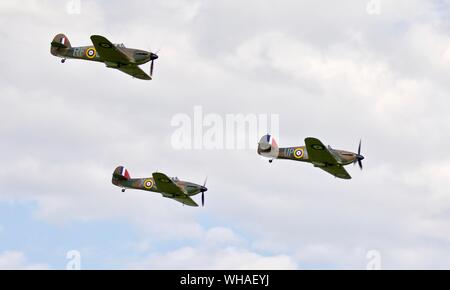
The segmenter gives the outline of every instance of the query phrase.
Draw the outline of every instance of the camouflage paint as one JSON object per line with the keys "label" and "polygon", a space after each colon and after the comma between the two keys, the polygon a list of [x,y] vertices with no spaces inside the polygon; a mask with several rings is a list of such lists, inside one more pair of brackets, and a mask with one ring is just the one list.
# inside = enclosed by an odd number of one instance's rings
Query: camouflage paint
{"label": "camouflage paint", "polygon": [[[321,163],[320,161],[315,160],[311,160],[306,146],[302,146],[279,148],[277,143],[271,135],[265,135],[259,140],[257,153],[262,156],[270,159],[270,163],[274,159],[291,160],[311,163],[316,167],[318,167],[340,178],[348,179],[352,178],[347,174],[334,174],[329,171],[333,171],[333,167],[337,168],[348,165],[364,159],[364,157],[356,153],[343,150],[337,150],[330,147],[326,148],[317,139],[311,138],[304,139],[316,140],[317,143],[312,145],[312,149],[317,152],[316,150],[330,153],[332,157],[332,162]],[[335,170],[338,172],[341,170],[337,169]]]}
{"label": "camouflage paint", "polygon": [[[117,186],[126,189],[135,189],[154,192],[160,193],[166,197],[174,197],[163,192],[158,189],[153,177],[141,178],[128,178],[124,177],[121,173],[125,167],[119,165],[114,171],[112,177],[112,183]],[[189,196],[193,196],[199,194],[204,186],[190,182],[180,180],[173,176],[172,180],[177,186],[183,189],[185,193]]]}
{"label": "camouflage paint", "polygon": [[[57,34],[51,43],[50,51],[52,55],[62,58],[64,63],[66,59],[77,59],[89,61],[102,62],[108,67],[118,69],[134,77],[147,80],[151,80],[151,75],[149,76],[141,70],[138,66],[146,63],[154,60],[158,58],[156,54],[143,50],[130,48],[126,48],[123,44],[111,44],[106,38],[97,35],[91,36],[91,41],[98,40],[103,42],[94,42],[95,45],[72,47],[70,42],[66,35],[62,34]],[[107,51],[117,51],[116,55],[120,55],[120,58],[118,57],[112,60],[107,57],[102,57],[98,50]]]}

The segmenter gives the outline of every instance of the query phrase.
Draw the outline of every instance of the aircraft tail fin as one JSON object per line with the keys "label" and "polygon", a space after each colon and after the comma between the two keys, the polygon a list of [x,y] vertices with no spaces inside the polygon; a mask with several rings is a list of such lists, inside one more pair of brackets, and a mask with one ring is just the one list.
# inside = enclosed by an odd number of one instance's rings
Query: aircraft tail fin
{"label": "aircraft tail fin", "polygon": [[58,56],[58,51],[62,49],[68,49],[72,47],[70,42],[66,35],[62,34],[57,34],[53,39],[53,40],[51,43],[51,53],[56,56],[57,54]]}
{"label": "aircraft tail fin", "polygon": [[119,166],[113,171],[112,183],[116,185],[121,181],[129,180],[131,178],[129,173],[127,169],[123,166]]}
{"label": "aircraft tail fin", "polygon": [[277,143],[274,138],[270,135],[264,135],[260,140],[258,144],[258,154],[259,154],[265,157],[272,158],[277,158],[279,153],[279,148]]}

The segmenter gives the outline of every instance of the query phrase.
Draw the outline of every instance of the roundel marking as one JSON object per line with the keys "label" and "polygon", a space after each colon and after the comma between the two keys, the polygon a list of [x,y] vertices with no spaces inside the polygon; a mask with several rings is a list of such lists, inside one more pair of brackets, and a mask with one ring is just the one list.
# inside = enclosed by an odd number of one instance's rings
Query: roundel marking
{"label": "roundel marking", "polygon": [[161,178],[158,180],[165,183],[169,183],[170,181],[166,178]]}
{"label": "roundel marking", "polygon": [[111,48],[112,47],[111,44],[103,42],[101,43],[99,43],[99,45],[105,48]]}
{"label": "roundel marking", "polygon": [[304,150],[302,148],[298,148],[294,150],[294,157],[298,159],[299,159],[303,158],[304,154]]}
{"label": "roundel marking", "polygon": [[151,189],[153,187],[154,183],[152,179],[148,179],[144,180],[144,188],[149,189]]}
{"label": "roundel marking", "polygon": [[318,150],[324,150],[324,147],[323,146],[318,144],[315,144],[311,146],[313,149]]}
{"label": "roundel marking", "polygon": [[95,48],[91,47],[93,48],[88,48],[85,53],[86,53],[86,56],[90,59],[92,59],[96,57],[96,52]]}

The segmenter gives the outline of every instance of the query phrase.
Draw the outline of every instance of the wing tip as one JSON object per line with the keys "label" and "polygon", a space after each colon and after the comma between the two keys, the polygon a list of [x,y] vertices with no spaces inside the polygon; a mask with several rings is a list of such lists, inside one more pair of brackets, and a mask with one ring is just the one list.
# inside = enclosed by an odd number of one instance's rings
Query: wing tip
{"label": "wing tip", "polygon": [[350,180],[353,178],[349,175],[342,175],[338,174],[334,176],[341,179]]}
{"label": "wing tip", "polygon": [[150,76],[146,75],[134,75],[133,77],[138,79],[145,80],[152,80],[152,78]]}
{"label": "wing tip", "polygon": [[306,137],[305,139],[305,143],[309,141],[320,141],[318,138],[314,137]]}

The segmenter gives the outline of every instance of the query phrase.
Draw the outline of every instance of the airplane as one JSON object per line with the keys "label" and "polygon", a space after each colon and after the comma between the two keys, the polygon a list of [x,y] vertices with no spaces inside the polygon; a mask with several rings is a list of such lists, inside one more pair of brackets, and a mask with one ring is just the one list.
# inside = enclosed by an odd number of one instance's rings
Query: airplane
{"label": "airplane", "polygon": [[144,178],[131,178],[127,169],[122,166],[118,166],[114,171],[112,177],[112,183],[117,186],[122,188],[122,192],[125,192],[125,189],[136,189],[161,193],[163,197],[170,198],[175,200],[185,205],[196,207],[199,205],[189,197],[201,193],[201,198],[202,206],[204,206],[205,199],[204,194],[208,189],[205,187],[207,179],[206,178],[203,185],[202,185],[180,180],[176,177],[170,178],[165,174],[158,172],[153,172],[152,177]]}
{"label": "airplane", "polygon": [[331,146],[326,147],[320,140],[310,137],[305,139],[305,146],[301,146],[284,148],[279,148],[273,136],[267,134],[260,139],[257,150],[258,154],[266,158],[270,158],[269,162],[272,163],[274,159],[279,159],[299,161],[312,163],[313,165],[329,173],[338,178],[345,179],[351,179],[351,177],[345,169],[344,166],[357,163],[362,171],[363,168],[362,161],[365,157],[361,155],[361,141],[360,141],[357,153],[341,150],[332,149]]}
{"label": "airplane", "polygon": [[[103,62],[107,67],[117,69],[136,78],[144,80],[151,80],[152,78],[154,60],[158,59],[158,55],[154,53],[137,49],[127,48],[122,44],[114,44],[104,37],[99,35],[92,35],[90,38],[93,44],[89,46],[76,47],[72,47],[70,42],[66,35],[62,34],[56,35],[51,43],[51,48],[50,50],[52,55],[62,58],[61,62],[65,63],[66,59],[79,59],[99,62]],[[150,74],[148,75],[138,66],[148,62],[151,61],[150,70]]]}

